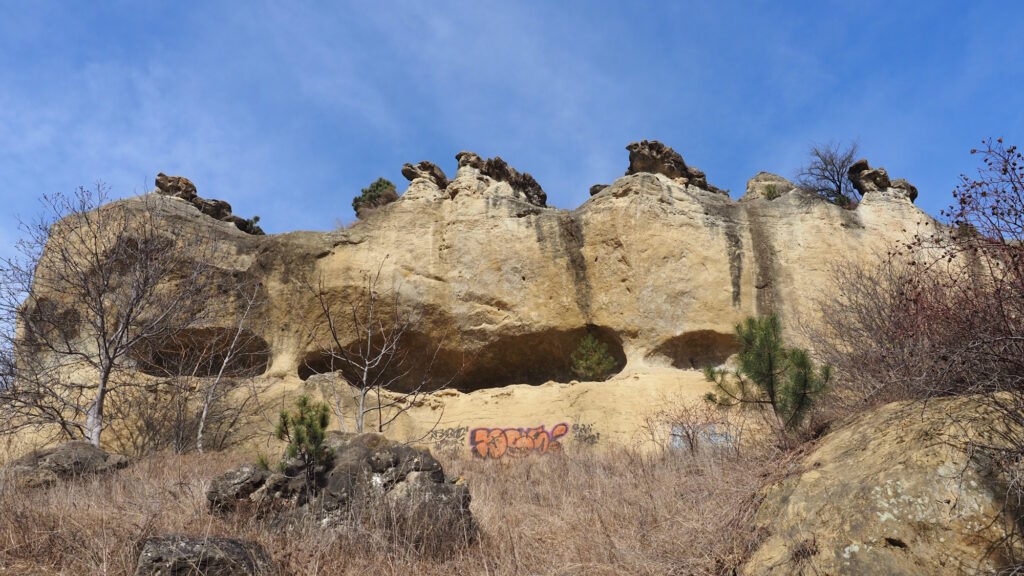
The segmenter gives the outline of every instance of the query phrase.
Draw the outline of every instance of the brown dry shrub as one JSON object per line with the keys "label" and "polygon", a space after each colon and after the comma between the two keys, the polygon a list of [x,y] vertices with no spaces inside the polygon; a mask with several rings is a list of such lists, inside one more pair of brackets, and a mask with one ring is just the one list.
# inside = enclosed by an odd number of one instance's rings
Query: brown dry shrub
{"label": "brown dry shrub", "polygon": [[224,536],[255,540],[266,548],[284,574],[484,574],[721,574],[738,565],[757,542],[748,528],[759,488],[775,474],[771,456],[747,450],[741,458],[733,451],[703,451],[697,456],[674,450],[650,453],[623,449],[589,450],[503,461],[457,458],[444,462],[448,471],[460,471],[472,490],[472,510],[480,530],[478,539],[458,528],[445,533],[442,521],[429,542],[409,536],[414,530],[395,529],[396,516],[385,506],[367,506],[343,520],[341,528],[327,530],[312,522],[283,529],[270,516],[258,517],[244,511],[223,516],[209,514],[204,493],[210,479],[244,460],[239,454],[162,454],[143,459],[120,472],[59,483],[49,488],[28,490],[0,482],[0,568],[83,574],[132,574],[141,546],[148,537],[166,534]]}

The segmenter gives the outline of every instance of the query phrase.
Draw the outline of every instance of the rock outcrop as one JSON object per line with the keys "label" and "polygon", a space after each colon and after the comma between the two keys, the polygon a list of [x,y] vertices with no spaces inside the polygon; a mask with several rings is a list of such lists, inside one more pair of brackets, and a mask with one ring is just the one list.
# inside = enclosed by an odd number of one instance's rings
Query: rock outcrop
{"label": "rock outcrop", "polygon": [[758,199],[764,199],[770,201],[774,200],[796,189],[795,185],[785,178],[768,172],[760,172],[748,181],[745,194],[740,199],[740,201],[746,201]]}
{"label": "rock outcrop", "polygon": [[473,524],[469,508],[470,498],[467,486],[446,477],[441,464],[426,450],[413,448],[372,433],[351,436],[331,432],[327,441],[333,452],[330,461],[309,474],[299,461],[288,461],[281,472],[272,473],[247,465],[214,478],[207,492],[207,499],[213,511],[220,512],[235,509],[241,501],[268,504],[275,502],[290,502],[299,515],[313,514],[324,521],[343,516],[353,503],[375,501],[380,498],[402,514],[413,514],[426,521],[416,523],[427,525],[440,521],[449,526],[463,526],[468,532]]}
{"label": "rock outcrop", "polygon": [[993,573],[1006,562],[998,544],[1006,534],[1001,514],[1005,493],[978,459],[964,451],[963,423],[978,419],[978,406],[968,399],[930,401],[926,407],[919,404],[893,404],[859,416],[822,438],[802,464],[802,472],[767,490],[754,522],[766,535],[742,573],[753,576],[793,574],[960,574]]}
{"label": "rock outcrop", "polygon": [[196,207],[200,212],[217,220],[232,223],[240,230],[248,234],[257,235],[264,235],[263,231],[257,224],[258,216],[250,220],[233,215],[231,205],[226,201],[214,199],[206,199],[198,196],[196,186],[189,179],[179,176],[169,176],[159,172],[155,182],[156,187],[155,192],[160,195],[182,199]]}
{"label": "rock outcrop", "polygon": [[269,556],[259,544],[228,538],[208,537],[164,536],[149,539],[145,542],[137,564],[135,576],[181,576],[195,574],[205,576],[263,576],[275,573]]}
{"label": "rock outcrop", "polygon": [[[462,166],[443,190],[432,179],[416,177],[399,199],[345,230],[253,236],[203,215],[190,203],[160,195],[120,201],[118,205],[158,209],[168,228],[197,234],[217,242],[217,266],[225,275],[243,275],[266,288],[265,302],[249,316],[261,339],[260,375],[276,393],[296,393],[304,387],[319,390],[309,378],[333,370],[320,352],[330,343],[311,338],[322,311],[303,279],[320,279],[325,296],[342,306],[360,297],[367,272],[380,270],[381,283],[396,296],[378,304],[389,315],[394,304],[414,321],[407,333],[410,367],[431,366],[428,382],[457,389],[429,397],[395,422],[390,432],[399,438],[418,439],[436,428],[488,428],[591,425],[605,442],[632,442],[655,393],[701,394],[707,386],[693,368],[722,362],[735,351],[733,327],[745,317],[776,312],[788,329],[800,322],[815,322],[815,297],[830,290],[830,263],[840,261],[870,262],[918,230],[930,232],[936,223],[901,193],[868,193],[856,210],[846,210],[812,195],[790,191],[773,200],[737,201],[660,173],[640,172],[621,177],[572,211],[534,204],[504,180],[475,155],[461,154]],[[587,333],[596,334],[616,360],[615,373],[607,383],[575,385],[569,357]],[[225,312],[191,341],[202,348],[204,334],[234,334],[241,319],[237,312]],[[339,341],[348,346],[360,337],[349,321],[336,325]],[[416,368],[398,383],[407,390],[421,383],[425,371]],[[236,310],[225,294],[210,293],[208,303],[226,311]],[[808,346],[795,331],[785,333],[793,345]],[[513,411],[502,404],[505,396],[522,405]],[[752,186],[763,191],[769,180],[761,175]],[[465,431],[458,447],[470,450]]]}
{"label": "rock outcrop", "polygon": [[445,189],[448,185],[449,181],[442,169],[432,162],[426,161],[422,161],[414,165],[407,163],[403,165],[401,172],[410,182],[418,178],[423,178],[428,180],[440,189]]}
{"label": "rock outcrop", "polygon": [[880,167],[875,169],[870,168],[867,159],[861,159],[851,165],[848,171],[848,175],[856,190],[863,196],[872,193],[880,193],[895,192],[904,196],[912,202],[916,200],[918,193],[917,189],[904,179],[898,179],[891,182],[885,169]]}
{"label": "rock outcrop", "polygon": [[704,172],[685,163],[681,155],[673,149],[659,141],[644,141],[630,143],[626,148],[629,152],[629,166],[625,175],[644,173],[662,174],[671,179],[676,180],[683,184],[689,184],[703,190],[727,195],[727,192],[709,184]]}
{"label": "rock outcrop", "polygon": [[521,195],[526,201],[540,207],[546,206],[546,194],[541,187],[529,173],[521,173],[507,164],[504,160],[499,157],[483,160],[474,152],[462,151],[455,156],[460,170],[467,167],[478,170],[480,174],[496,181],[508,183],[517,196]]}
{"label": "rock outcrop", "polygon": [[29,487],[50,485],[60,479],[71,479],[87,475],[113,471],[127,466],[128,460],[123,456],[109,453],[84,441],[69,441],[51,448],[34,451],[11,462],[7,470],[19,485]]}

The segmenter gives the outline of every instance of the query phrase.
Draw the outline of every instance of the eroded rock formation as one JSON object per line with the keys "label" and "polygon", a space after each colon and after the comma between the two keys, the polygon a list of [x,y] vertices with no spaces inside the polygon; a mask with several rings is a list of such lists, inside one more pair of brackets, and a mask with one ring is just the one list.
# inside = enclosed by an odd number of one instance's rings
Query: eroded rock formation
{"label": "eroded rock formation", "polygon": [[407,163],[403,165],[401,172],[410,182],[418,178],[424,178],[430,181],[439,188],[444,190],[448,185],[449,181],[442,169],[432,162],[426,161],[422,161],[414,165]]}
{"label": "eroded rock formation", "polygon": [[155,192],[160,195],[182,199],[196,207],[200,212],[216,220],[230,222],[243,232],[254,235],[264,235],[263,230],[256,224],[258,217],[250,220],[233,215],[231,205],[224,200],[206,199],[198,196],[196,186],[189,179],[179,176],[169,176],[159,172],[155,182],[156,187]]}
{"label": "eroded rock formation", "polygon": [[541,187],[529,173],[521,173],[507,164],[504,160],[499,157],[483,160],[474,152],[463,151],[458,153],[456,157],[460,169],[467,167],[478,170],[480,174],[496,181],[508,183],[517,196],[521,195],[528,202],[540,207],[546,206],[546,194]]}
{"label": "eroded rock formation", "polygon": [[709,184],[704,172],[685,163],[681,155],[673,149],[659,141],[651,140],[630,143],[626,148],[629,152],[629,167],[626,172],[626,176],[641,173],[662,174],[671,179],[676,180],[683,184],[689,184],[706,191],[727,194],[727,192]]}
{"label": "eroded rock formation", "polygon": [[898,179],[891,181],[885,169],[880,167],[871,169],[866,159],[861,159],[851,165],[848,171],[848,175],[856,190],[863,196],[872,193],[888,193],[895,192],[904,196],[912,202],[916,200],[918,192],[914,186],[904,179]]}

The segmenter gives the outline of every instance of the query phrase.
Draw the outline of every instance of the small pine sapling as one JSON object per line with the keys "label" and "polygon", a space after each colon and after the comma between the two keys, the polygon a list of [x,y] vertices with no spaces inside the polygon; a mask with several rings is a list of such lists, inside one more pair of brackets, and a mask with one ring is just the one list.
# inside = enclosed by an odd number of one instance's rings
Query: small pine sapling
{"label": "small pine sapling", "polygon": [[582,379],[592,381],[602,381],[606,379],[614,368],[616,361],[608,351],[607,344],[599,340],[591,334],[587,334],[580,341],[575,351],[571,354],[572,370],[575,375]]}
{"label": "small pine sapling", "polygon": [[295,400],[295,412],[281,411],[275,433],[277,439],[287,441],[286,458],[297,458],[301,460],[307,477],[307,485],[310,490],[314,486],[315,468],[319,465],[327,462],[333,455],[332,450],[325,445],[326,431],[330,417],[330,410],[327,404],[313,401],[305,394]]}
{"label": "small pine sapling", "polygon": [[705,378],[716,385],[716,391],[705,395],[708,401],[725,406],[741,405],[770,407],[778,428],[783,432],[794,430],[803,423],[814,402],[825,390],[831,378],[831,368],[827,365],[817,370],[807,351],[797,348],[788,348],[782,345],[781,327],[777,317],[772,315],[758,318],[749,318],[736,327],[736,336],[740,347],[738,368],[732,372],[711,367],[705,368]]}

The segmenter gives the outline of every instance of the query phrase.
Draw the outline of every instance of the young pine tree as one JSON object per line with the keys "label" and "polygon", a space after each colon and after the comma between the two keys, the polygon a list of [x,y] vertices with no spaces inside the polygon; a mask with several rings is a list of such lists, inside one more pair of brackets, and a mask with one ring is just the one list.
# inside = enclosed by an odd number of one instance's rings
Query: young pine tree
{"label": "young pine tree", "polygon": [[779,319],[772,315],[758,318],[749,318],[736,327],[736,336],[740,346],[738,370],[730,372],[709,367],[705,369],[705,377],[716,384],[717,392],[709,392],[706,399],[719,405],[730,406],[739,404],[769,407],[780,430],[785,431],[796,429],[802,424],[814,402],[825,390],[831,378],[831,368],[826,365],[818,371],[806,350],[783,347]]}
{"label": "young pine tree", "polygon": [[287,441],[286,456],[290,458],[298,458],[302,461],[307,478],[307,487],[312,490],[316,466],[325,462],[333,455],[331,449],[324,444],[330,416],[328,404],[310,401],[309,396],[304,395],[295,400],[295,412],[281,411],[275,434],[278,439]]}
{"label": "young pine tree", "polygon": [[572,370],[575,375],[583,380],[594,381],[604,381],[615,367],[615,360],[608,351],[606,343],[602,342],[592,335],[587,333],[580,341],[575,351],[571,354]]}

